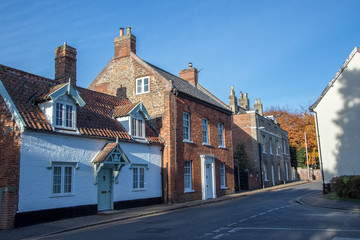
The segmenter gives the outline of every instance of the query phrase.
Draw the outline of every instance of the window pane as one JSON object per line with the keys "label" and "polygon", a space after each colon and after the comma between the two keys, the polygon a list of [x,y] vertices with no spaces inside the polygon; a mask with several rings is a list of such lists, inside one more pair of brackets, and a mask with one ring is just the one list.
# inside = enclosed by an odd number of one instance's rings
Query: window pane
{"label": "window pane", "polygon": [[135,123],[137,123],[136,119],[133,118],[132,121],[132,134],[133,136],[137,136],[136,132],[137,134],[137,124]]}
{"label": "window pane", "polygon": [[56,103],[56,125],[61,126],[63,125],[63,104],[60,103]]}
{"label": "window pane", "polygon": [[61,167],[54,167],[53,170],[53,194],[57,194],[61,193]]}
{"label": "window pane", "polygon": [[139,168],[140,172],[139,189],[140,188],[144,188],[144,168]]}
{"label": "window pane", "polygon": [[184,161],[184,186],[185,190],[189,190],[192,189],[192,185],[191,181],[192,176],[191,169],[191,161]]}
{"label": "window pane", "polygon": [[184,139],[186,140],[190,140],[190,114],[188,113],[183,113],[183,131]]}
{"label": "window pane", "polygon": [[143,121],[142,120],[138,120],[138,135],[139,137],[143,137]]}
{"label": "window pane", "polygon": [[225,185],[225,165],[226,164],[222,163],[220,165],[220,171],[221,185],[222,186],[224,187]]}
{"label": "window pane", "polygon": [[72,106],[70,105],[66,105],[66,119],[65,123],[66,125],[64,126],[69,127],[73,127],[73,113]]}
{"label": "window pane", "polygon": [[72,167],[65,167],[64,184],[64,193],[70,193],[72,192],[71,187],[72,189]]}
{"label": "window pane", "polygon": [[137,79],[137,93],[142,93],[143,92],[142,89],[142,79]]}
{"label": "window pane", "polygon": [[204,118],[202,120],[202,129],[203,143],[208,143],[208,120]]}
{"label": "window pane", "polygon": [[224,145],[223,136],[223,125],[224,124],[220,123],[218,125],[218,134],[219,146],[223,146]]}
{"label": "window pane", "polygon": [[133,187],[134,189],[138,188],[138,168],[133,168]]}
{"label": "window pane", "polygon": [[149,78],[144,78],[143,82],[144,80],[144,92],[149,92]]}

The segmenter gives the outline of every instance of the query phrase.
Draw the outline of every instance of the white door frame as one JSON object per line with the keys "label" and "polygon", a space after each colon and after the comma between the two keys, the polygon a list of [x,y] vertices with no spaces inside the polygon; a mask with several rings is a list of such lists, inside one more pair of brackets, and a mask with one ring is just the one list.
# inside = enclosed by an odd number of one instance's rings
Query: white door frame
{"label": "white door frame", "polygon": [[[215,159],[216,157],[212,155],[200,155],[201,161],[201,169],[202,189],[202,199],[204,200],[210,198],[216,198],[216,187],[215,168]],[[212,169],[211,168],[212,178],[212,194],[209,195],[211,196],[207,196],[206,191],[206,165],[210,165]]]}

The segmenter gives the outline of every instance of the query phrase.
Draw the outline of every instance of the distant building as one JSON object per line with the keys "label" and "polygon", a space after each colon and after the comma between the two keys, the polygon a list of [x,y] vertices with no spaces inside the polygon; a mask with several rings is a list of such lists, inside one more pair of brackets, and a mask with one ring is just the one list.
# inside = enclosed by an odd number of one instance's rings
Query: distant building
{"label": "distant building", "polygon": [[250,110],[250,102],[247,93],[240,92],[239,105],[232,86],[229,98],[229,105],[233,112],[232,121],[232,126],[233,148],[235,152],[240,144],[244,145],[246,153],[248,157],[248,169],[240,169],[243,164],[236,158],[234,164],[234,171],[237,190],[246,189],[254,189],[286,183],[292,180],[292,176],[289,147],[288,133],[281,129],[274,116],[263,116],[263,107],[260,99],[255,99],[254,109]]}
{"label": "distant building", "polygon": [[[183,70],[176,76],[140,58],[136,53],[136,39],[128,26],[126,34],[121,28],[119,36],[114,39],[114,56],[88,88],[93,90],[116,96],[126,97],[133,102],[141,101],[149,112],[152,125],[159,133],[165,144],[163,155],[163,189],[165,201],[169,203],[201,199],[215,198],[222,195],[234,192],[233,159],[233,148],[231,133],[231,111],[229,107],[201,86],[198,80],[198,70],[189,63],[189,68]],[[169,59],[177,56],[169,56]]]}
{"label": "distant building", "polygon": [[360,138],[360,127],[359,123],[360,115],[360,49],[356,46],[349,56],[319,97],[314,104],[310,106],[310,110],[315,113],[316,127],[320,161],[323,177],[323,183],[327,185],[334,176],[349,175],[360,175],[360,160],[359,162],[360,150],[359,146]]}
{"label": "distant building", "polygon": [[99,211],[121,208],[131,205],[162,203],[161,166],[163,143],[154,130],[148,124],[150,117],[141,102],[132,103],[126,99],[89,90],[76,86],[76,50],[65,44],[56,49],[55,64],[55,80],[50,79],[0,65],[0,228],[4,229],[25,224],[95,213]]}

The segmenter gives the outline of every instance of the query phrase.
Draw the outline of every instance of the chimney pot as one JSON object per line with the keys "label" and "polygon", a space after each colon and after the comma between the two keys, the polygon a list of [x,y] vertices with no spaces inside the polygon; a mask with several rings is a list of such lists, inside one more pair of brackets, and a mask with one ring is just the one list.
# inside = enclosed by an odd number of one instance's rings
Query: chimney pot
{"label": "chimney pot", "polygon": [[120,37],[124,35],[124,28],[120,28]]}
{"label": "chimney pot", "polygon": [[131,27],[127,27],[127,35],[130,35],[131,33]]}
{"label": "chimney pot", "polygon": [[192,68],[192,63],[190,61],[189,65],[189,68]]}

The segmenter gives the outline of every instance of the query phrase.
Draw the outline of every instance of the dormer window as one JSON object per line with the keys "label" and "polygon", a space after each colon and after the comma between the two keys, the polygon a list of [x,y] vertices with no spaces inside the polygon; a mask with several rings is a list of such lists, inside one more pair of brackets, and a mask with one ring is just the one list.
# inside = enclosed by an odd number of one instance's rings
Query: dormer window
{"label": "dormer window", "polygon": [[74,120],[75,114],[75,110],[76,108],[72,105],[59,102],[56,102],[55,111],[55,126],[59,127],[74,128],[75,126],[75,118]]}
{"label": "dormer window", "polygon": [[133,137],[144,138],[145,134],[145,130],[144,121],[141,119],[132,118],[132,135]]}

